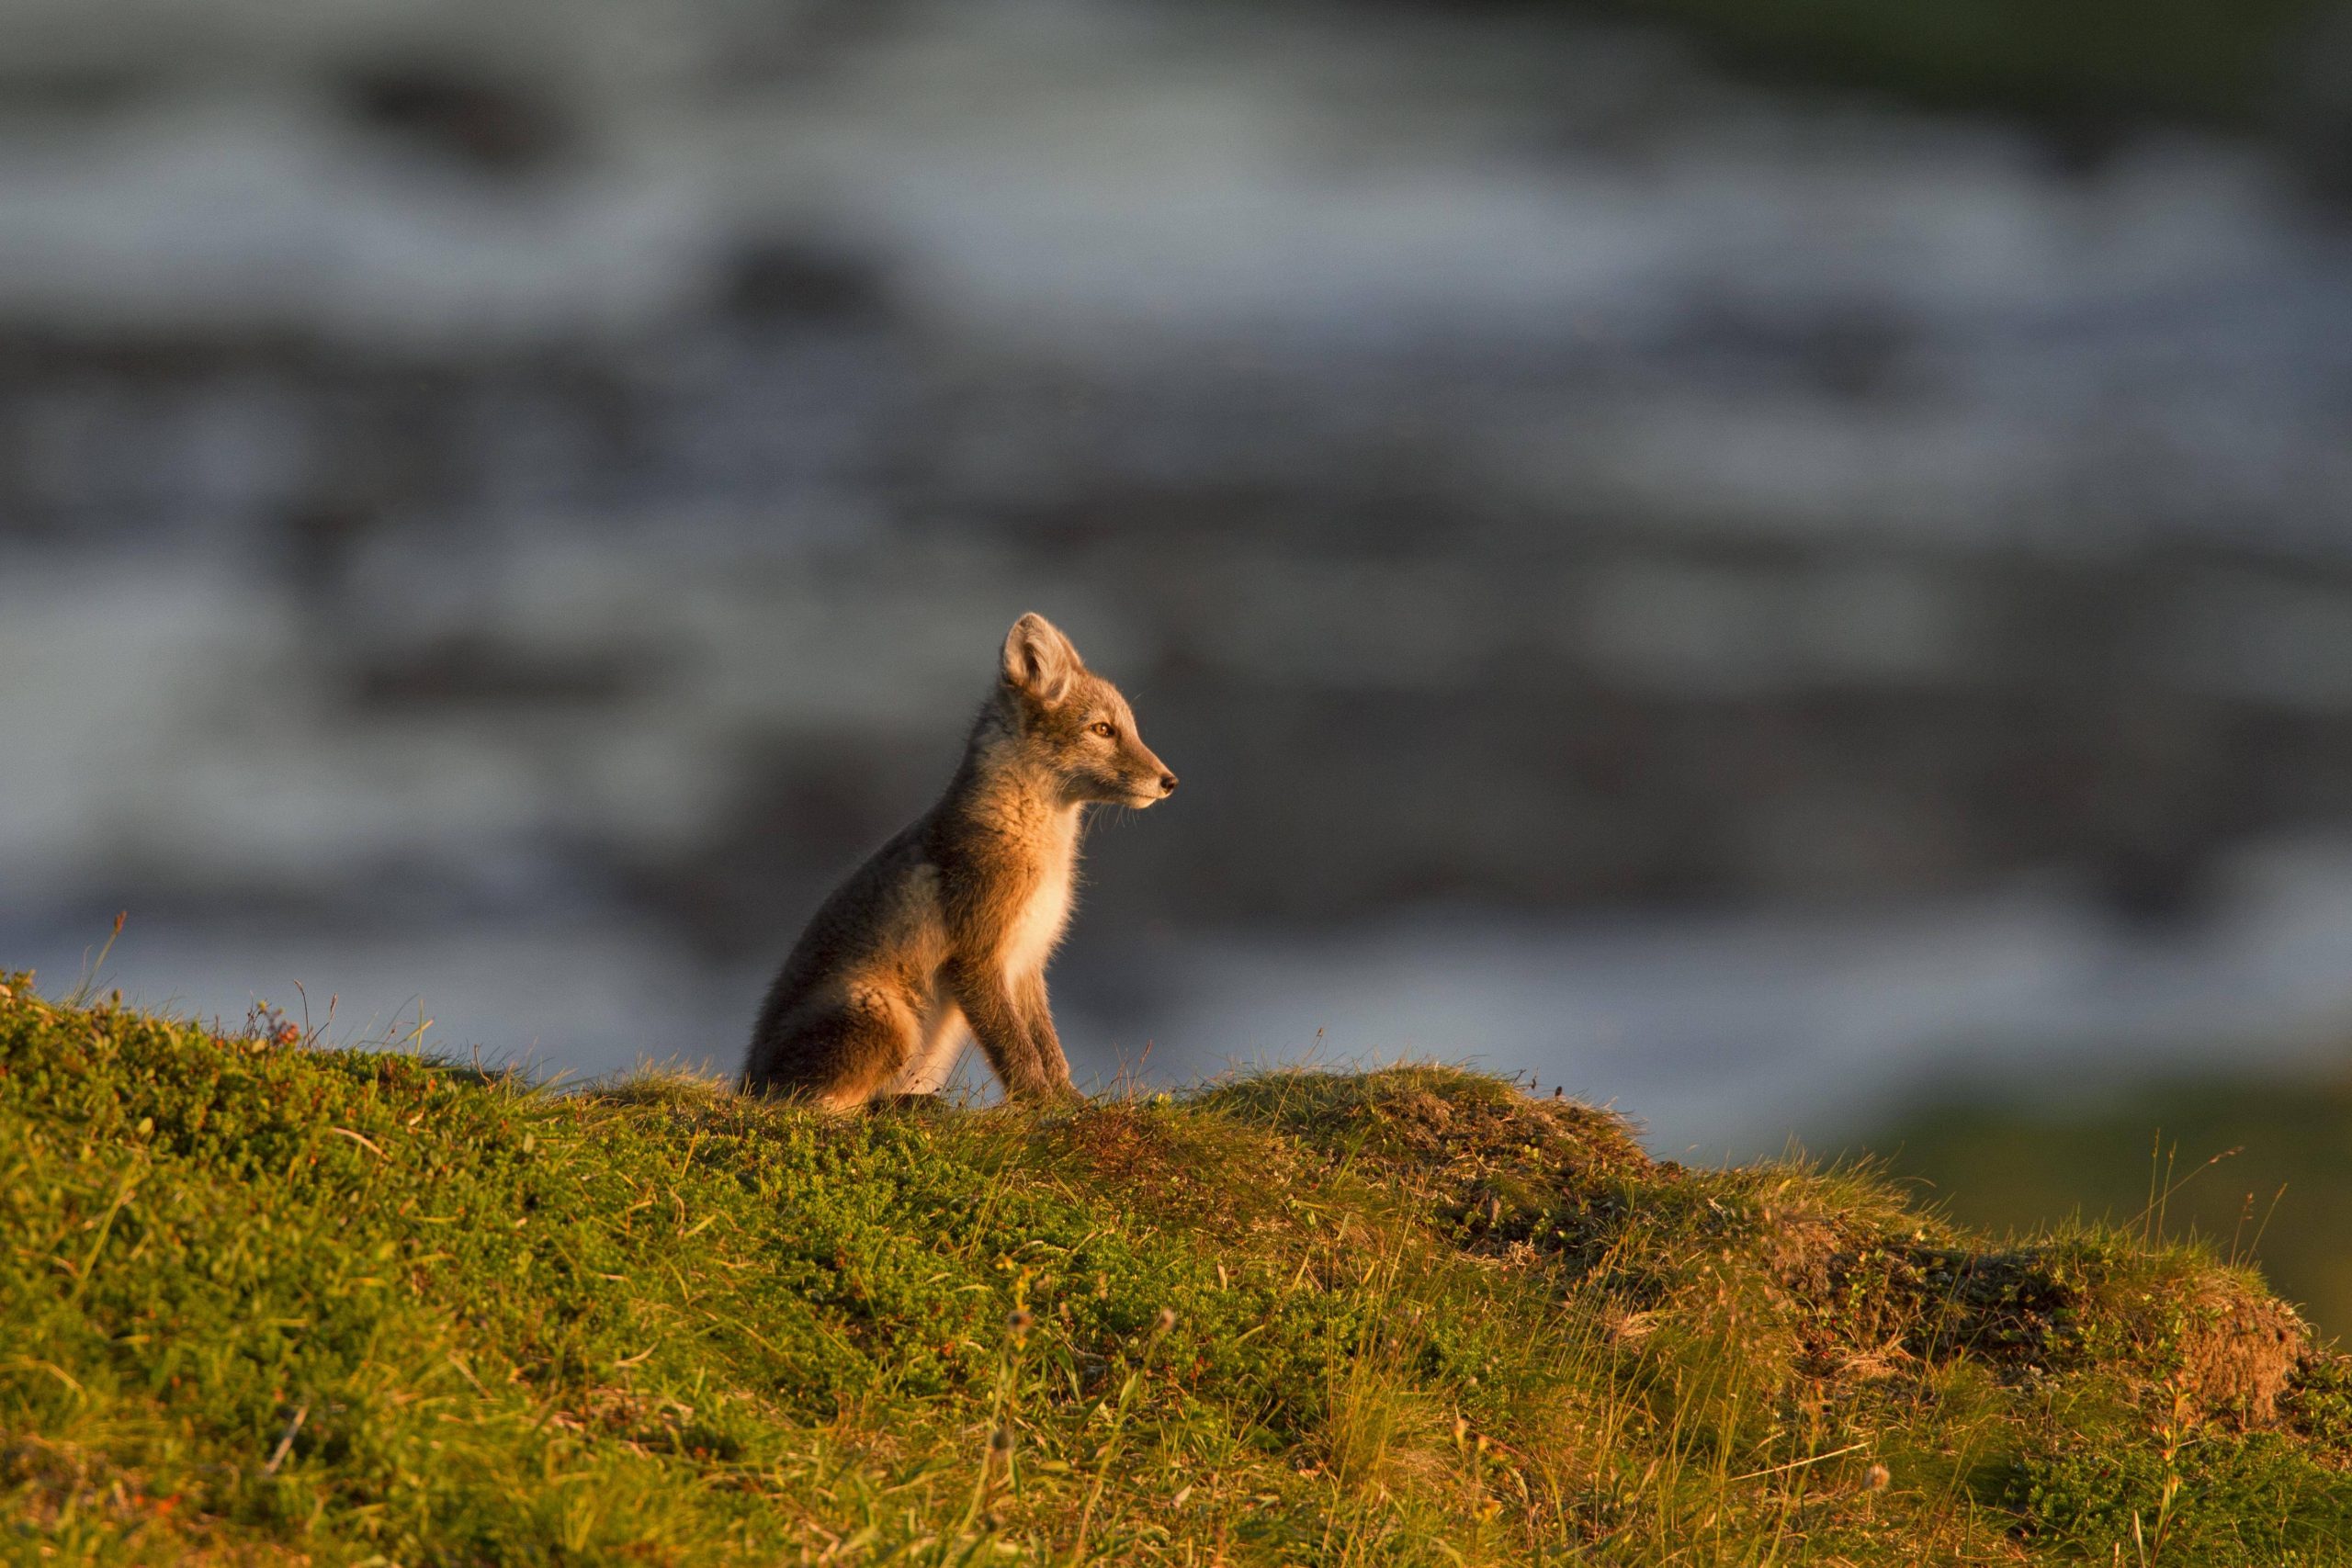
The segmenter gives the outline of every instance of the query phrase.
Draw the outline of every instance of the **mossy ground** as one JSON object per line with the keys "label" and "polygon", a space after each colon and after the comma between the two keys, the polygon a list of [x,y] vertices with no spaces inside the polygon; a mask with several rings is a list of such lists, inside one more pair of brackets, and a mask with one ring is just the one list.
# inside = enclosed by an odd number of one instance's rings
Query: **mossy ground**
{"label": "mossy ground", "polygon": [[1778,1165],[1706,1171],[1652,1162],[1614,1117],[1450,1068],[1270,1075],[1068,1112],[913,1111],[835,1121],[671,1077],[560,1093],[451,1064],[45,1001],[10,976],[0,1013],[0,1551],[17,1562],[1635,1563],[2156,1561],[2193,1564],[2352,1562],[2352,1380],[2257,1283],[2201,1253],[2085,1229],[1996,1244],[1943,1224],[1871,1174]]}

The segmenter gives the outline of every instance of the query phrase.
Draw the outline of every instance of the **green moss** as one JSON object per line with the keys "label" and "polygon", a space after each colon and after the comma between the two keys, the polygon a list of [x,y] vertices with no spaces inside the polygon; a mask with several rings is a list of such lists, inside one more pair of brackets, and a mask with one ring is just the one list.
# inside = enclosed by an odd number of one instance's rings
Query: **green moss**
{"label": "green moss", "polygon": [[1655,1562],[2104,1555],[2177,1471],[2203,1490],[2166,1523],[2180,1540],[2330,1562],[2352,1442],[2342,1365],[2305,1355],[2299,1329],[2255,1284],[2204,1258],[2094,1232],[1995,1245],[1917,1213],[1875,1176],[1780,1165],[1711,1172],[1651,1162],[1615,1117],[1448,1068],[1269,1076],[1072,1113],[910,1111],[831,1121],[691,1080],[653,1078],[561,1094],[428,1059],[245,1038],[120,1009],[47,1004],[12,976],[0,1015],[0,1554],[24,1561],[599,1562]]}
{"label": "green moss", "polygon": [[2011,1498],[2040,1533],[2073,1541],[2092,1555],[2119,1541],[2144,1542],[2151,1555],[2217,1568],[2287,1568],[2293,1564],[2341,1562],[2352,1538],[2352,1486],[2311,1495],[2307,1458],[2291,1439],[2274,1434],[2199,1434],[2168,1457],[2161,1448],[2131,1447],[2104,1450],[2079,1446],[2051,1445],[2019,1467],[2010,1484]]}

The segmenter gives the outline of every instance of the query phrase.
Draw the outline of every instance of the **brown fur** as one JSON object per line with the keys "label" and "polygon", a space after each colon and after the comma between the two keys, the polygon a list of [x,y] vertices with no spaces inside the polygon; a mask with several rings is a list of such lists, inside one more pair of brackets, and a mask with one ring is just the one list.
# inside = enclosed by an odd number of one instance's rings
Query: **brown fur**
{"label": "brown fur", "polygon": [[1043,970],[1068,920],[1084,809],[1092,803],[1148,807],[1174,790],[1176,779],[1137,737],[1132,710],[1114,686],[1086,670],[1072,644],[1045,619],[1031,613],[1015,623],[1003,646],[999,682],[975,722],[961,766],[939,804],[881,848],[821,905],[772,984],[754,1029],[743,1073],[746,1089],[798,1095],[832,1109],[850,1110],[888,1096],[929,1093],[941,1087],[967,1028],[1009,1095],[1030,1100],[1076,1097],[1050,1012]]}

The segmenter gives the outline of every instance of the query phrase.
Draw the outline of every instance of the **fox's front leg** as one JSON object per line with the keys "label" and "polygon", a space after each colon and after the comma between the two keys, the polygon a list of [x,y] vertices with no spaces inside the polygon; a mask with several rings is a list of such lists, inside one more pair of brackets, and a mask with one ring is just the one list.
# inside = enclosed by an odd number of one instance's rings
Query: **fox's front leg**
{"label": "fox's front leg", "polygon": [[1044,974],[1040,971],[1016,980],[1012,987],[1012,1002],[1028,1035],[1038,1071],[1051,1092],[1065,1098],[1077,1098],[1065,1055],[1053,1021]]}
{"label": "fox's front leg", "polygon": [[989,961],[958,959],[949,961],[944,976],[975,1039],[1011,1099],[1050,1099],[1056,1090],[1037,1057],[1034,1039],[998,967]]}

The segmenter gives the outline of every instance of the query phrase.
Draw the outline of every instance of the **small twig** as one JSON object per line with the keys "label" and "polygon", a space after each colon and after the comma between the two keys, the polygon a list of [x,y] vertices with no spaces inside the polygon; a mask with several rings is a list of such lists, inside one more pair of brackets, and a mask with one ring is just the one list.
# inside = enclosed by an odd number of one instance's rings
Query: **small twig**
{"label": "small twig", "polygon": [[126,924],[128,913],[125,909],[118,913],[113,921],[109,936],[99,951],[96,959],[88,965],[85,976],[75,989],[66,999],[68,1007],[82,1008],[95,993],[101,977],[104,964]]}
{"label": "small twig", "polygon": [[61,1368],[51,1362],[35,1358],[18,1356],[12,1358],[6,1364],[14,1368],[44,1371],[55,1378],[78,1395],[86,1396],[87,1390]]}
{"label": "small twig", "polygon": [[307,1420],[308,1408],[306,1404],[297,1408],[281,1435],[263,1471],[264,1475],[274,1475],[289,1453],[296,1437]]}
{"label": "small twig", "polygon": [[2233,1146],[2210,1157],[2176,1180],[2171,1179],[2171,1171],[2179,1148],[2177,1142],[2170,1155],[2165,1156],[2164,1180],[2159,1190],[2153,1180],[2154,1160],[2152,1156],[2152,1196],[2149,1206],[2126,1224],[2141,1224],[2143,1239],[2160,1238],[2164,1235],[2169,1199],[2204,1171],[2244,1152],[2244,1145]]}
{"label": "small twig", "polygon": [[68,1305],[77,1304],[87,1289],[91,1273],[121,1210],[129,1201],[145,1172],[134,1169],[125,1177],[97,1228],[97,1235],[91,1247],[68,1298]]}
{"label": "small twig", "polygon": [[2259,1247],[2263,1238],[2289,1184],[2282,1182],[2275,1193],[2248,1249],[2249,1259],[2258,1257]]}
{"label": "small twig", "polygon": [[1862,1450],[1870,1445],[1866,1442],[1859,1442],[1844,1448],[1781,1465],[1728,1478],[1726,1484],[1779,1474],[1803,1468]]}
{"label": "small twig", "polygon": [[1174,1311],[1163,1307],[1152,1333],[1144,1345],[1136,1368],[1125,1380],[1088,1496],[1082,1507],[1068,1562],[1070,1568],[1079,1568],[1083,1562],[1085,1547],[1093,1514],[1102,1497],[1107,1476],[1117,1454],[1126,1418],[1148,1366],[1152,1352],[1177,1324]]}
{"label": "small twig", "polygon": [[343,1136],[363,1146],[381,1159],[389,1157],[384,1151],[371,1140],[355,1131],[338,1126],[328,1129],[332,1134]]}

